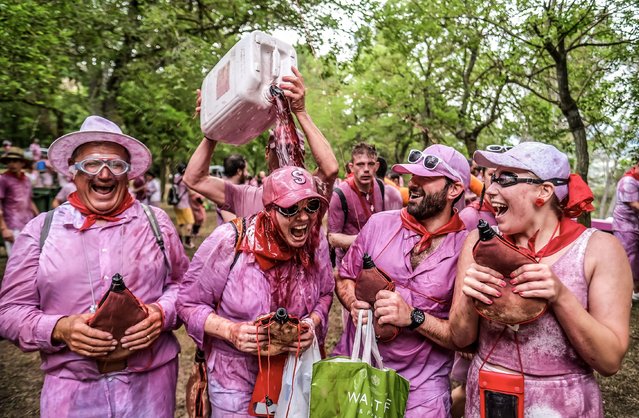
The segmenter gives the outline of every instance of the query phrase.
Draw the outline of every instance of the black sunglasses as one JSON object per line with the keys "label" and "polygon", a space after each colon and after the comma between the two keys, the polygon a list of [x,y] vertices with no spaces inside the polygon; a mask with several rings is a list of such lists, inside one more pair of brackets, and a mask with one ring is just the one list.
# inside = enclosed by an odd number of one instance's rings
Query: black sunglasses
{"label": "black sunglasses", "polygon": [[321,200],[317,198],[313,198],[308,200],[305,206],[302,209],[299,204],[295,204],[289,207],[283,208],[285,207],[276,206],[279,213],[286,217],[290,217],[294,216],[301,210],[305,210],[308,214],[312,214],[316,212],[320,209],[321,205]]}
{"label": "black sunglasses", "polygon": [[513,147],[514,146],[493,144],[494,145],[488,145],[486,148],[487,151],[498,153],[502,153],[508,151],[513,148]]}
{"label": "black sunglasses", "polygon": [[545,182],[549,182],[557,186],[564,185],[568,184],[568,180],[564,179],[554,178],[546,180],[534,178],[522,178],[518,177],[515,173],[507,172],[501,172],[498,178],[494,173],[491,176],[491,182],[495,183],[503,187],[509,187],[518,184],[522,183],[529,184],[541,184]]}

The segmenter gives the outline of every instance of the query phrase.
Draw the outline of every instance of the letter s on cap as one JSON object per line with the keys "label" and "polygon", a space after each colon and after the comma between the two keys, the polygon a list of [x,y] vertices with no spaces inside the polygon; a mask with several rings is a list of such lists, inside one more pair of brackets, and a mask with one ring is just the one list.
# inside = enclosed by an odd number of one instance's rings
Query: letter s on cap
{"label": "letter s on cap", "polygon": [[299,170],[295,170],[291,172],[291,176],[293,177],[293,181],[296,183],[301,185],[306,183],[307,180],[306,179],[302,171]]}

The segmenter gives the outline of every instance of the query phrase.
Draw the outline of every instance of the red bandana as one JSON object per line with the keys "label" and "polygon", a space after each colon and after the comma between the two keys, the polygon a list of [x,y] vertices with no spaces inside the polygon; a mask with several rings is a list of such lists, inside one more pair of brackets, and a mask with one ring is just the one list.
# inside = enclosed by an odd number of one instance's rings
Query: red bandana
{"label": "red bandana", "polygon": [[90,211],[82,202],[77,195],[77,192],[72,192],[68,197],[68,201],[72,206],[80,211],[80,213],[86,217],[84,222],[79,231],[84,231],[94,224],[99,219],[105,220],[111,222],[115,222],[121,219],[116,217],[132,206],[135,200],[128,192],[120,205],[111,211],[105,214],[97,214]]}
{"label": "red bandana", "polygon": [[243,251],[253,253],[260,267],[264,271],[268,270],[283,262],[288,261],[294,258],[298,262],[305,268],[309,266],[312,260],[312,255],[319,239],[312,239],[316,236],[319,237],[319,225],[312,226],[309,237],[305,245],[298,249],[290,247],[283,238],[278,228],[267,210],[263,210],[256,215],[255,224],[254,240],[252,245],[246,237],[241,247]]}
{"label": "red bandana", "polygon": [[434,237],[460,231],[465,229],[465,226],[456,211],[447,224],[444,225],[435,232],[431,233],[420,223],[413,216],[409,214],[406,208],[403,208],[400,213],[401,220],[404,227],[422,236],[416,247],[417,247],[417,254],[418,254],[430,248],[432,241]]}
{"label": "red bandana", "polygon": [[371,186],[370,199],[370,204],[366,199],[363,192],[360,191],[356,185],[354,180],[354,176],[350,176],[345,181],[350,187],[358,197],[361,205],[364,211],[366,217],[366,221],[368,220],[374,211],[374,198],[375,180]]}
{"label": "red bandana", "polygon": [[592,191],[582,178],[577,174],[571,174],[569,178],[568,191],[568,195],[566,199],[564,199],[564,206],[563,213],[565,217],[571,218],[575,218],[579,216],[584,212],[590,212],[594,211],[594,207],[592,204],[594,197]]}
{"label": "red bandana", "polygon": [[17,173],[9,171],[7,171],[3,174],[5,175],[13,177],[19,180],[19,181],[23,181],[24,180],[26,176],[24,172],[20,171]]}
{"label": "red bandana", "polygon": [[[571,244],[577,239],[586,228],[582,225],[564,216],[558,225],[559,233],[556,237],[553,232],[553,238],[542,248],[538,250],[535,249],[535,241],[539,230],[528,240],[528,248],[517,246],[522,252],[531,256],[539,260],[544,257],[554,254]],[[510,236],[504,235],[505,239],[514,244],[514,240]]]}
{"label": "red bandana", "polygon": [[632,177],[637,180],[639,180],[639,167],[635,166],[624,173],[624,176],[628,176]]}

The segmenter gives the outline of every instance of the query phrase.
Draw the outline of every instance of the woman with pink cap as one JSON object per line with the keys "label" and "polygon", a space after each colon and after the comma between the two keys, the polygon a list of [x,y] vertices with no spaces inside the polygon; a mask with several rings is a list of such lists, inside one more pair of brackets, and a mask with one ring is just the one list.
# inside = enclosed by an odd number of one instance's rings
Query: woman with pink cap
{"label": "woman with pink cap", "polygon": [[299,167],[284,167],[273,172],[264,180],[262,201],[265,208],[255,216],[220,226],[203,242],[196,254],[180,288],[178,299],[178,313],[185,323],[188,333],[205,352],[209,374],[209,393],[213,417],[248,417],[249,404],[258,372],[258,347],[267,343],[267,334],[253,323],[258,317],[284,307],[290,315],[300,318],[310,327],[300,335],[299,346],[297,341],[284,348],[285,352],[305,351],[312,344],[315,332],[320,340],[325,335],[334,284],[325,234],[320,233],[321,220],[328,203],[317,191],[310,173]]}
{"label": "woman with pink cap", "polygon": [[[600,391],[592,370],[608,377],[618,371],[629,344],[629,304],[631,290],[630,268],[620,245],[613,236],[584,227],[571,219],[586,211],[592,211],[592,192],[579,176],[570,173],[568,158],[553,146],[535,142],[525,142],[504,153],[477,151],[473,157],[479,165],[496,169],[486,195],[495,210],[499,231],[505,239],[539,262],[522,265],[507,277],[492,269],[474,262],[472,250],[478,239],[477,230],[470,234],[460,255],[451,322],[453,338],[458,347],[478,341],[478,350],[468,373],[466,417],[486,417],[506,411],[519,418],[522,410],[526,417],[603,417],[603,409]],[[473,299],[489,306],[507,290],[525,298],[537,298],[547,303],[547,311],[535,320],[517,325],[503,325],[480,316],[474,308]]]}

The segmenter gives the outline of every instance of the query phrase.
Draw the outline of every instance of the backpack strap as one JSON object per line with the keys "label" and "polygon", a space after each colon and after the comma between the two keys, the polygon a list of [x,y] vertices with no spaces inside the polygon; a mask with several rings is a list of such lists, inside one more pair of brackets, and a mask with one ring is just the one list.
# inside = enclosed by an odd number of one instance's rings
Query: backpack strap
{"label": "backpack strap", "polygon": [[376,180],[380,189],[382,202],[382,211],[385,211],[385,199],[384,201],[385,195],[385,186],[384,182],[380,179],[376,177],[375,178]]}
{"label": "backpack strap", "polygon": [[235,218],[229,222],[235,227],[236,236],[235,241],[235,253],[233,261],[229,269],[229,274],[232,269],[236,263],[238,259],[241,252],[240,249],[241,243],[245,235],[246,223],[245,218]]}
{"label": "backpack strap", "polygon": [[44,245],[49,234],[53,218],[55,212],[55,208],[46,213],[45,220],[41,232],[39,242],[39,246],[41,252]]}
{"label": "backpack strap", "polygon": [[347,218],[348,212],[348,207],[347,203],[346,198],[343,191],[338,187],[335,187],[333,191],[337,194],[340,200],[341,206],[344,216],[344,220],[343,227],[345,226]]}
{"label": "backpack strap", "polygon": [[165,268],[166,266],[169,276],[172,270],[171,265],[168,259],[162,234],[156,217],[152,209],[147,205],[141,202],[141,205],[147,217],[154,235],[157,244],[162,252],[164,260]]}

